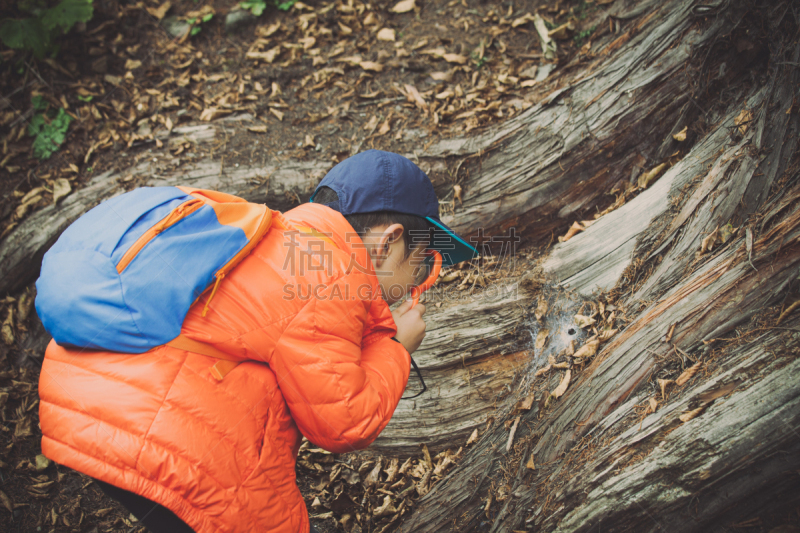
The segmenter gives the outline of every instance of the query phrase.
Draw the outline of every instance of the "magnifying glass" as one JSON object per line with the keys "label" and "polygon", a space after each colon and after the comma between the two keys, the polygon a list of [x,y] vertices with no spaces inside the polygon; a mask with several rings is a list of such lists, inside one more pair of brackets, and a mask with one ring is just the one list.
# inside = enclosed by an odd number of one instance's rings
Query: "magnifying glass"
{"label": "magnifying glass", "polygon": [[433,263],[431,269],[431,271],[427,278],[420,284],[412,288],[411,292],[412,304],[412,308],[419,303],[420,296],[426,291],[432,287],[439,275],[442,265],[442,256],[437,250],[432,250],[428,251],[429,258],[432,258]]}

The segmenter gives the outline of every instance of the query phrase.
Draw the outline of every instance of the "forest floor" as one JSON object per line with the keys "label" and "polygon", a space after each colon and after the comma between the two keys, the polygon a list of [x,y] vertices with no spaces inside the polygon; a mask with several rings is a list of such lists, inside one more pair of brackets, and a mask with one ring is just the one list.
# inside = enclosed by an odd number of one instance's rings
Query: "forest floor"
{"label": "forest floor", "polygon": [[[585,53],[595,27],[587,25],[592,15],[613,1],[525,0],[516,3],[475,0],[417,1],[409,12],[392,13],[395,2],[298,2],[286,13],[270,7],[259,17],[248,17],[240,24],[226,28],[226,17],[241,9],[231,0],[128,1],[94,0],[94,18],[62,38],[57,57],[40,60],[10,49],[0,49],[0,239],[37,208],[56,202],[106,170],[123,171],[142,160],[162,161],[178,169],[182,164],[205,156],[220,162],[220,170],[247,162],[315,159],[336,162],[370,147],[411,155],[438,139],[461,136],[523,112],[551,92],[564,65],[572,65]],[[22,294],[4,295],[0,303],[9,334],[0,345],[0,521],[7,531],[142,531],[133,517],[84,476],[46,461],[40,454],[37,383],[43,346],[24,342],[43,332],[32,310],[32,289]],[[303,451],[297,476],[316,526],[323,531],[379,531],[392,526],[357,515],[345,520],[339,508],[333,521],[329,504],[313,505],[321,467],[327,477],[333,457],[314,449]],[[40,114],[47,124],[60,108],[72,118],[64,143],[47,159],[36,158],[28,125]],[[168,135],[179,125],[228,119],[238,118],[230,135],[200,146]],[[569,23],[554,36],[558,46],[555,55],[545,60],[532,15],[538,12],[550,30]],[[375,465],[338,457],[366,479]],[[440,465],[456,456],[422,457],[407,467],[407,471],[421,460]],[[456,202],[459,189],[455,186],[442,202]],[[296,192],[291,202],[305,201]],[[186,20],[196,20],[193,32]],[[383,509],[390,518],[397,510]]]}

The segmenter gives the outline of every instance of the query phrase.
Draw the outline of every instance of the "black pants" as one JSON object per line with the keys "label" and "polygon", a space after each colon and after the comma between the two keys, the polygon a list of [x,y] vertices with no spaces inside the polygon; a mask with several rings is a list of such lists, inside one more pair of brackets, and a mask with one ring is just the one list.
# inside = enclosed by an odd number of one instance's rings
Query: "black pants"
{"label": "black pants", "polygon": [[[94,480],[106,495],[119,502],[138,519],[140,523],[144,524],[151,533],[195,533],[191,528],[170,510],[148,499],[136,494],[95,479]],[[310,533],[318,533],[312,524]]]}

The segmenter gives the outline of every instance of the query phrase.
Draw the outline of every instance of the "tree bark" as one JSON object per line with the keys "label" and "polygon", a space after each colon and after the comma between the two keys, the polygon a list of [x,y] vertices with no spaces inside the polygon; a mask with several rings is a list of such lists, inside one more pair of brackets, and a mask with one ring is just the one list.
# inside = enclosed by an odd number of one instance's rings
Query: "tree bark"
{"label": "tree bark", "polygon": [[[616,306],[620,330],[584,368],[573,361],[568,389],[561,398],[549,398],[564,375],[534,376],[546,356],[561,353],[564,343],[554,342],[534,354],[513,384],[514,392],[499,404],[491,425],[459,464],[422,499],[400,525],[401,531],[722,531],[738,521],[788,511],[800,502],[794,473],[800,464],[800,366],[796,357],[800,326],[796,313],[777,324],[777,313],[796,299],[800,228],[796,90],[800,75],[800,45],[791,42],[800,21],[800,12],[784,3],[758,10],[751,2],[723,2],[707,17],[697,18],[697,3],[668,2],[628,24],[640,30],[609,59],[580,72],[585,81],[574,82],[556,97],[571,102],[560,113],[540,107],[480,139],[440,145],[437,153],[464,154],[477,147],[496,149],[483,157],[482,173],[466,178],[464,210],[473,216],[451,220],[462,232],[488,225],[495,233],[510,225],[525,229],[531,241],[558,226],[558,216],[579,220],[591,219],[587,211],[613,186],[626,187],[636,152],[653,154],[651,166],[669,160],[669,169],[651,186],[568,241],[555,246],[544,259],[544,271],[561,287],[587,300]],[[770,32],[766,81],[722,101],[714,93],[697,100],[684,89],[679,71],[712,72],[725,57],[718,42],[731,46],[757,27]],[[703,118],[706,122],[684,152],[671,135]],[[561,337],[547,319],[520,336],[520,349],[543,328],[557,341]],[[662,394],[658,379],[674,380],[696,362],[702,370],[680,385],[669,383]],[[536,400],[529,411],[520,411],[518,402],[532,393]],[[521,214],[511,221],[502,217],[508,203]],[[520,417],[512,443],[506,421]],[[562,195],[541,194],[549,187],[563,191]],[[733,229],[738,231],[720,240],[713,236]],[[655,411],[648,410],[650,398],[659,402]],[[623,101],[632,89],[636,101]],[[581,127],[592,134],[580,140]]]}
{"label": "tree bark", "polygon": [[[524,243],[542,246],[541,265],[519,263],[507,278],[475,293],[429,306],[427,339],[415,355],[430,392],[401,404],[372,451],[398,456],[416,455],[423,443],[432,451],[466,447],[460,462],[400,520],[400,531],[711,531],[738,520],[788,509],[799,501],[794,474],[800,466],[800,364],[797,359],[800,325],[797,312],[776,325],[775,316],[796,299],[800,227],[797,85],[800,81],[800,46],[796,41],[800,12],[790,2],[762,5],[746,0],[721,0],[714,5],[682,0],[618,0],[597,15],[590,53],[564,66],[546,98],[517,117],[474,137],[442,140],[419,155],[418,163],[431,175],[440,198],[451,200],[455,184],[462,186],[463,205],[454,201],[444,221],[470,237],[506,235],[512,227]],[[331,165],[327,162],[277,162],[222,170],[208,159],[178,170],[140,164],[127,172],[103,174],[56,206],[42,209],[21,222],[0,245],[0,291],[16,290],[35,278],[41,255],[71,221],[100,201],[133,186],[187,183],[218,189],[284,209],[308,194]],[[573,317],[593,313],[603,326],[620,330],[582,364],[563,355],[572,342],[579,348],[592,336]],[[550,355],[568,363],[571,379],[563,396],[550,397],[565,375],[555,368],[536,377]],[[591,220],[600,212],[606,213],[571,240],[548,247],[574,221]],[[228,125],[218,124],[177,132],[203,142]],[[660,389],[658,379],[674,380],[697,362],[703,368],[684,383]],[[632,190],[640,177],[664,162],[665,172],[641,191]],[[550,310],[538,320],[533,316],[541,300]],[[547,329],[547,345],[537,347],[534,340]],[[467,448],[466,439],[477,428],[480,439]],[[672,137],[688,126],[685,142]],[[504,422],[517,420],[513,437]],[[658,402],[655,412],[647,412],[650,398]],[[533,394],[530,410],[519,405]]]}

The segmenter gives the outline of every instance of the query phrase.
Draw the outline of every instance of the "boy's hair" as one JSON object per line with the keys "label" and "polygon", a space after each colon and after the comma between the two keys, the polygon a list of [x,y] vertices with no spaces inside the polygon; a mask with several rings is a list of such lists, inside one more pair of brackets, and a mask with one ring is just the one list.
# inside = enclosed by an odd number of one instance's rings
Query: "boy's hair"
{"label": "boy's hair", "polygon": [[[362,238],[368,230],[376,226],[397,223],[403,226],[403,238],[405,245],[405,257],[409,256],[413,250],[421,244],[427,245],[430,240],[430,231],[432,227],[430,223],[422,217],[389,211],[378,211],[374,212],[344,215],[344,217]],[[314,197],[313,202],[320,204],[335,204],[332,206],[335,210],[339,200],[338,194],[332,189],[328,187],[320,187]]]}

